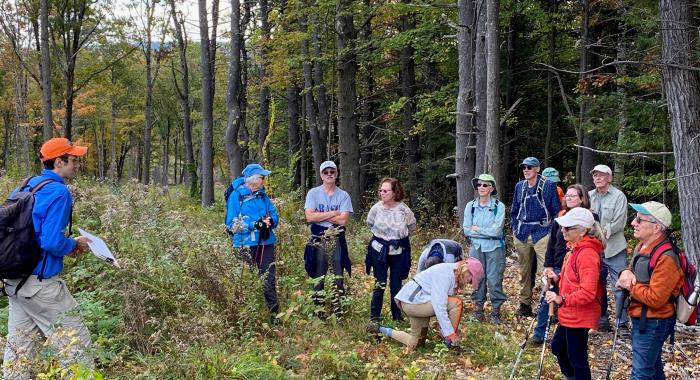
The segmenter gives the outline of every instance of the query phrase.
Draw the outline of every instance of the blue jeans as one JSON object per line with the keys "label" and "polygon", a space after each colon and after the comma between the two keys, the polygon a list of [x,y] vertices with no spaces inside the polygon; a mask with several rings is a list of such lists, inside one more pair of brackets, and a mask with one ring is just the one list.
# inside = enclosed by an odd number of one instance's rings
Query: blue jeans
{"label": "blue jeans", "polygon": [[[620,272],[627,267],[627,252],[626,249],[609,258],[603,258],[601,262],[601,269],[600,276],[602,284],[606,286],[604,290],[601,306],[601,321],[608,320],[609,315],[608,310],[607,281],[609,278],[610,285],[613,291],[616,304],[617,305],[622,302],[623,294],[623,290],[615,287]],[[629,316],[626,310],[621,316],[620,323],[625,324],[629,321]]]}
{"label": "blue jeans", "polygon": [[[539,300],[540,302],[538,307],[537,318],[537,324],[534,329],[533,336],[540,338],[544,338],[545,333],[548,320],[548,305],[543,296]],[[553,282],[553,287],[552,292],[558,293],[559,289],[557,284]],[[558,275],[560,274],[561,270],[560,268],[553,268],[554,273]]]}
{"label": "blue jeans", "polygon": [[553,353],[556,357],[562,373],[566,378],[574,378],[577,380],[591,380],[591,373],[587,355],[588,341],[588,328],[572,328],[559,325],[552,339],[551,348]]}
{"label": "blue jeans", "polygon": [[476,304],[481,306],[485,303],[487,290],[489,294],[493,309],[499,309],[504,302],[506,301],[507,297],[503,290],[503,276],[505,268],[505,249],[501,247],[489,252],[484,252],[472,246],[468,255],[475,258],[480,261],[484,269],[484,275],[479,284],[479,288],[472,294],[472,298]]}
{"label": "blue jeans", "polygon": [[665,376],[663,371],[662,354],[662,346],[673,330],[675,323],[675,317],[667,318],[648,318],[646,322],[646,328],[644,332],[639,331],[640,318],[632,318],[632,328],[631,332],[632,344],[632,369],[631,380],[664,380]]}
{"label": "blue jeans", "polygon": [[390,304],[392,319],[397,320],[401,319],[401,311],[394,298],[400,290],[402,286],[402,281],[400,272],[402,261],[402,255],[406,254],[405,252],[400,255],[386,255],[387,262],[381,262],[377,259],[378,255],[374,254],[372,258],[373,271],[375,279],[370,308],[370,316],[372,320],[378,320],[381,315],[384,295],[387,283],[387,274],[389,273],[388,277],[390,292]]}

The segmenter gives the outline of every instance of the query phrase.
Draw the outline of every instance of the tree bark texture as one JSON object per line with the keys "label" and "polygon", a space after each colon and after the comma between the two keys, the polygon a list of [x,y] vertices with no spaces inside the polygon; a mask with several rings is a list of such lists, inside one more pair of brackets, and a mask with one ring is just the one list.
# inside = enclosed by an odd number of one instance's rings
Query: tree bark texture
{"label": "tree bark texture", "polygon": [[230,179],[237,177],[243,169],[242,150],[238,140],[241,123],[241,112],[239,100],[239,94],[241,90],[241,45],[242,41],[240,4],[240,0],[230,0],[232,12],[230,24],[230,40],[231,50],[229,59],[228,76],[227,103],[227,126],[225,134],[225,143],[229,168],[229,175]]}
{"label": "tree bark texture", "polygon": [[[616,65],[617,83],[617,87],[616,91],[619,99],[620,104],[618,116],[618,126],[617,145],[618,151],[624,151],[623,146],[624,144],[628,121],[627,112],[628,112],[627,89],[623,78],[627,76],[627,64],[623,64]],[[627,26],[625,21],[626,11],[625,0],[618,0],[617,4],[618,20],[617,61],[622,62],[627,61],[627,49],[626,32]],[[621,186],[624,173],[624,157],[620,155],[616,155],[614,162],[614,180],[616,185]]]}
{"label": "tree bark texture", "polygon": [[[301,40],[302,70],[304,84],[304,100],[306,120],[306,124],[310,135],[312,152],[313,164],[314,168],[319,168],[325,157],[325,141],[321,139],[316,113],[314,97],[314,84],[313,69],[309,49],[309,39]],[[300,31],[303,33],[308,33],[307,17],[303,14],[299,19]],[[320,183],[321,179],[319,170],[315,170],[315,179],[316,183]]]}
{"label": "tree bark texture", "polygon": [[45,141],[53,137],[53,126],[54,128],[52,113],[51,75],[51,64],[49,48],[49,38],[48,34],[49,12],[48,0],[40,0],[40,41],[41,59],[40,63],[41,73],[43,128],[43,140]]}
{"label": "tree bark texture", "polygon": [[477,175],[485,172],[485,166],[487,118],[487,81],[486,38],[486,28],[487,12],[486,1],[475,1],[476,9],[476,25],[475,48],[474,58],[475,96],[475,119],[476,141],[475,174]]}
{"label": "tree bark texture", "polygon": [[[587,121],[589,117],[590,102],[587,98],[588,96],[588,80],[591,74],[586,72],[593,68],[593,64],[594,58],[591,50],[590,21],[591,8],[590,5],[590,0],[582,0],[581,36],[580,79],[585,83],[579,110],[579,122],[577,134],[578,144],[590,148],[595,148],[595,143],[593,137],[587,132],[584,125]],[[592,178],[589,172],[597,163],[597,155],[593,151],[586,149],[578,148],[576,179],[580,183],[586,188],[592,188],[593,185]]]}
{"label": "tree bark texture", "polygon": [[501,170],[500,110],[500,53],[498,40],[499,26],[499,0],[487,0],[486,45],[487,59],[486,130],[485,153],[485,171],[493,175],[496,180],[498,191],[502,193],[503,178]]}
{"label": "tree bark texture", "polygon": [[458,29],[457,33],[459,89],[457,101],[455,155],[456,186],[457,192],[457,214],[459,218],[459,225],[462,225],[465,206],[473,197],[474,191],[471,185],[471,179],[474,175],[474,162],[468,160],[471,139],[473,128],[473,113],[474,78],[473,74],[474,58],[473,54],[474,48],[473,42],[474,8],[473,0],[458,0]]}
{"label": "tree bark texture", "polygon": [[259,7],[262,37],[260,42],[262,42],[260,56],[260,80],[261,86],[259,96],[258,131],[258,160],[261,162],[265,161],[264,153],[266,152],[265,143],[269,132],[270,124],[270,91],[269,86],[265,83],[267,79],[267,67],[268,45],[270,42],[270,24],[268,20],[268,0],[259,0]]}
{"label": "tree bark texture", "polygon": [[[416,92],[415,62],[413,56],[415,50],[410,41],[407,45],[403,46],[401,50],[401,94],[405,101],[402,112],[402,129],[406,135],[405,146],[408,168],[408,179],[406,188],[411,206],[416,207],[418,196],[420,193],[419,183],[420,163],[420,135],[414,130],[415,124],[414,116],[415,112]],[[409,13],[401,16],[401,33],[408,33],[416,27],[413,14]],[[402,4],[410,4],[412,0],[402,0]]]}
{"label": "tree bark texture", "polygon": [[202,131],[201,150],[202,206],[207,207],[213,204],[214,200],[213,163],[213,77],[212,79],[210,40],[208,34],[208,21],[206,5],[206,0],[198,0],[199,12],[201,48],[202,102]]}
{"label": "tree bark texture", "polygon": [[358,129],[355,116],[356,100],[356,74],[357,70],[356,47],[356,31],[353,23],[352,0],[336,0],[336,30],[337,62],[336,66],[338,79],[337,97],[338,105],[338,132],[341,182],[343,187],[350,195],[356,215],[361,214],[362,206],[361,202]]}
{"label": "tree bark texture", "polygon": [[659,0],[660,11],[662,48],[662,81],[667,100],[668,116],[672,135],[682,232],[684,247],[689,258],[697,265],[700,261],[700,198],[697,194],[700,189],[700,79],[697,71],[692,70],[696,62],[694,57],[697,28],[692,19],[692,7],[696,2],[685,0]]}
{"label": "tree bark texture", "polygon": [[174,0],[169,0],[172,21],[175,27],[175,35],[177,42],[181,75],[182,85],[178,86],[177,77],[173,78],[177,91],[182,114],[183,136],[183,141],[185,148],[185,165],[187,169],[187,179],[190,190],[190,195],[194,197],[198,195],[198,182],[192,137],[192,128],[190,102],[189,81],[189,66],[187,60],[187,41],[184,35],[184,20],[181,14],[177,12]]}

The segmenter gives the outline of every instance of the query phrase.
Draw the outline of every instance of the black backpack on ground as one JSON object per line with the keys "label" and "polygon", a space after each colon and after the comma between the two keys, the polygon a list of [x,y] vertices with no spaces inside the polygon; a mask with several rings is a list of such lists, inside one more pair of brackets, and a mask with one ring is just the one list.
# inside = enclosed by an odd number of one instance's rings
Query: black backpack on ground
{"label": "black backpack on ground", "polygon": [[0,206],[0,279],[14,279],[23,278],[22,282],[17,287],[16,291],[21,287],[39,263],[42,255],[42,251],[36,238],[32,215],[35,193],[54,179],[45,179],[32,188],[27,185],[32,176],[23,181],[15,195],[7,198]]}

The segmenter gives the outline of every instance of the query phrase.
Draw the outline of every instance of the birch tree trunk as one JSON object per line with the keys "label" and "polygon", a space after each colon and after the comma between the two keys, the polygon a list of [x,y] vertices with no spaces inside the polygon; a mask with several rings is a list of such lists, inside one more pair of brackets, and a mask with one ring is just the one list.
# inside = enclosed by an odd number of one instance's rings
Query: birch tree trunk
{"label": "birch tree trunk", "polygon": [[695,39],[697,35],[697,27],[692,18],[692,8],[697,2],[686,0],[660,0],[659,5],[660,10],[662,49],[662,83],[667,99],[668,114],[672,137],[682,230],[683,242],[688,257],[697,265],[700,261],[700,199],[697,195],[700,184],[700,79],[696,70],[695,51]]}

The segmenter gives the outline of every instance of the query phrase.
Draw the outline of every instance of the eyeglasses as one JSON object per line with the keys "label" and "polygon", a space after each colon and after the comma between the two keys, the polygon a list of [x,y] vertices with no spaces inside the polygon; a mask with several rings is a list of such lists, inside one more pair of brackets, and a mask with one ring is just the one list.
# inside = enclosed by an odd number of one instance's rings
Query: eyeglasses
{"label": "eyeglasses", "polygon": [[334,170],[325,170],[321,172],[323,173],[321,174],[328,175],[333,175],[337,172]]}
{"label": "eyeglasses", "polygon": [[532,170],[533,168],[533,166],[529,165],[521,165],[521,169],[524,170]]}
{"label": "eyeglasses", "polygon": [[643,222],[646,222],[654,224],[658,224],[658,223],[652,220],[643,219],[638,216],[634,218],[634,221],[639,224]]}
{"label": "eyeglasses", "polygon": [[393,191],[389,189],[390,190],[384,189],[379,189],[378,192],[381,193],[388,193]]}
{"label": "eyeglasses", "polygon": [[577,230],[581,228],[578,226],[570,226],[568,227],[563,227],[563,230],[567,232],[574,230]]}
{"label": "eyeglasses", "polygon": [[491,186],[491,184],[487,183],[479,183],[478,182],[477,187],[482,187],[486,188]]}
{"label": "eyeglasses", "polygon": [[565,197],[567,199],[579,198],[582,197],[578,194],[566,194]]}

